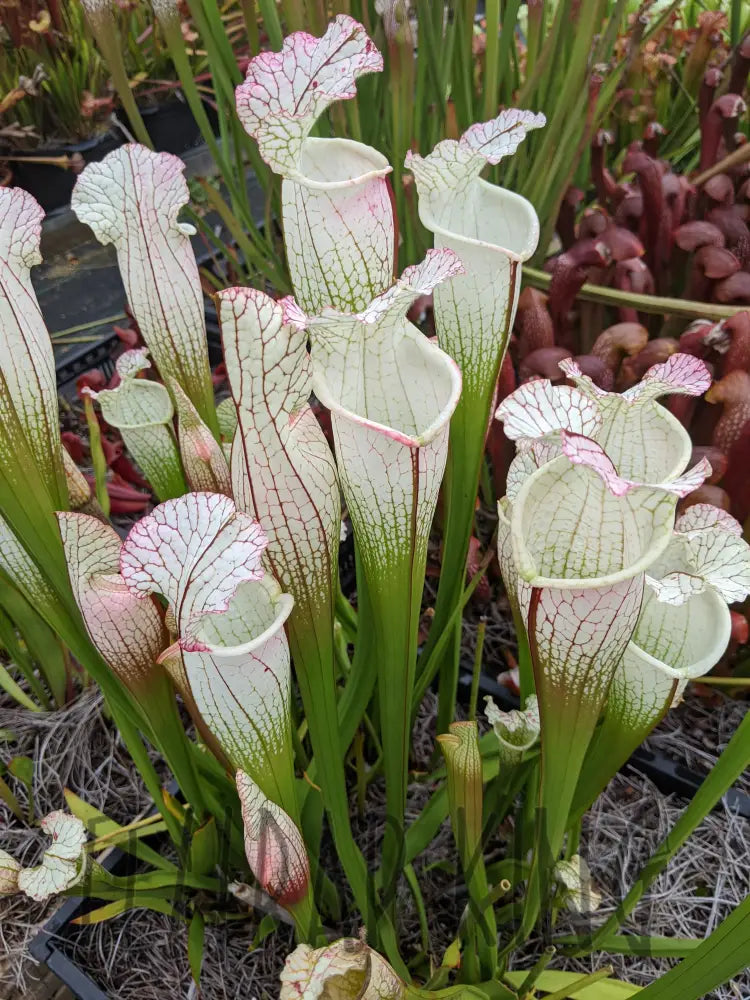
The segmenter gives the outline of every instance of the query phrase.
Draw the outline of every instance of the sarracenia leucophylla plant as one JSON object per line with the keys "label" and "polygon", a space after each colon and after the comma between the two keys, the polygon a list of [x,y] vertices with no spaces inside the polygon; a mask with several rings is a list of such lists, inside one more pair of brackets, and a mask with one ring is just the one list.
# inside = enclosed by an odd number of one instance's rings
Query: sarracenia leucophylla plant
{"label": "sarracenia leucophylla plant", "polygon": [[[445,764],[427,776],[434,793],[413,824],[406,821],[414,701],[420,690],[418,636],[427,546],[448,454],[474,493],[497,376],[517,295],[520,268],[536,237],[530,205],[479,180],[481,166],[511,153],[537,116],[507,111],[412,164],[437,246],[394,280],[395,226],[385,163],[365,146],[310,136],[317,115],[335,100],[353,97],[357,75],[380,70],[379,54],[359,23],[340,15],[321,39],[299,33],[251,63],[237,97],[241,119],[283,181],[282,216],[296,298],[235,286],[216,295],[232,399],[217,409],[210,394],[188,233],[178,214],[187,194],[176,158],[128,145],[82,173],[73,204],[101,239],[115,243],[154,368],[140,350],[119,359],[120,386],[97,397],[104,417],[118,423],[145,472],[150,462],[160,503],[119,537],[61,461],[49,341],[32,299],[27,269],[38,260],[39,209],[24,192],[1,191],[4,300],[13,344],[3,355],[0,505],[4,572],[24,589],[101,685],[179,851],[179,867],[137,844],[154,869],[125,882],[100,872],[80,825],[54,814],[44,822],[64,840],[33,875],[0,851],[0,892],[74,892],[163,910],[190,921],[193,943],[205,922],[226,919],[221,881],[249,867],[260,891],[251,897],[261,908],[270,897],[286,910],[300,940],[281,976],[281,998],[514,998],[554,990],[543,968],[508,971],[512,951],[560,907],[590,913],[600,899],[577,848],[577,822],[618,766],[679,697],[686,683],[712,668],[727,642],[728,604],[750,594],[750,551],[731,517],[707,505],[676,508],[711,472],[705,460],[690,467],[690,442],[683,428],[657,400],[669,394],[702,395],[711,380],[700,360],[677,353],[622,395],[601,391],[570,361],[564,363],[565,386],[537,379],[507,397],[496,412],[518,449],[498,511],[498,554],[520,639],[528,642],[523,705],[514,714],[486,706],[491,731],[480,737],[477,722],[458,719],[452,664],[440,691],[446,722],[437,740]],[[396,902],[402,879],[421,900],[414,861],[449,817],[468,899],[445,957],[405,953]],[[725,751],[678,830],[642,878],[651,878],[750,761],[747,721]],[[358,782],[383,781],[385,801],[381,857],[364,856],[350,824],[350,746]],[[702,995],[739,969],[741,948],[727,946],[742,909],[690,954]],[[343,496],[358,559],[356,612],[340,592],[337,570]],[[369,938],[326,942],[325,925],[341,924],[340,901],[351,899]],[[406,317],[415,298],[434,292],[439,341],[432,343]],[[140,737],[161,751],[180,785],[183,802],[162,794]],[[347,884],[337,886],[321,868],[324,816]],[[485,864],[485,848],[502,824],[516,831],[499,866]],[[460,583],[435,648],[454,627],[465,595],[463,560],[455,557]],[[309,404],[312,392],[331,414],[332,449]],[[91,829],[93,812],[71,794],[68,807]],[[468,384],[471,393],[455,444],[452,427]],[[178,702],[191,714],[195,737],[181,727]],[[21,479],[40,493],[22,496]],[[179,880],[180,908],[170,899]]]}

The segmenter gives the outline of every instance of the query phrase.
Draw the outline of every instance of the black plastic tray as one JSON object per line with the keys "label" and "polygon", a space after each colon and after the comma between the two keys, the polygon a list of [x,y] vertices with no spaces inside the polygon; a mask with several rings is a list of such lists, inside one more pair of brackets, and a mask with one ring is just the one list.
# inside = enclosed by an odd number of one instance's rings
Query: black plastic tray
{"label": "black plastic tray", "polygon": [[[73,920],[94,908],[98,904],[94,900],[77,897],[71,897],[64,902],[45,923],[30,943],[29,950],[33,958],[47,966],[74,995],[79,1000],[110,1000],[107,996],[85,972],[79,968],[61,946],[62,942],[68,937]],[[114,848],[100,863],[113,874],[120,874],[131,861],[130,857],[118,848]]]}
{"label": "black plastic tray", "polygon": [[68,351],[56,361],[56,379],[58,388],[62,388],[72,382],[81,374],[92,369],[99,368],[108,378],[114,372],[114,362],[112,358],[112,349],[118,338],[114,330],[110,330],[102,335],[100,339],[92,343],[83,343]]}

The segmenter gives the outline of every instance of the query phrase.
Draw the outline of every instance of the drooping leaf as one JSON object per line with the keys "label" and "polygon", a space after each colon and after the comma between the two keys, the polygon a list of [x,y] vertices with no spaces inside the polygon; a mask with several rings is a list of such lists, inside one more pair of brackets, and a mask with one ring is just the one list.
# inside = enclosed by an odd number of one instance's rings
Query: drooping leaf
{"label": "drooping leaf", "polygon": [[85,868],[84,846],[86,839],[86,832],[83,824],[78,818],[60,811],[50,813],[41,822],[42,830],[51,838],[52,844],[44,853],[41,864],[35,867],[22,869],[18,874],[18,888],[32,899],[41,902],[75,884],[83,875]]}
{"label": "drooping leaf", "polygon": [[[141,831],[127,831],[119,824],[84,801],[69,789],[65,789],[64,792],[67,809],[84,823],[89,834],[97,840],[104,837],[111,838],[111,843],[115,844],[125,851],[154,867],[173,871],[177,871],[177,866],[140,840]],[[150,830],[154,833],[158,831],[149,827],[146,833]],[[157,828],[160,823],[154,823],[152,827]]]}
{"label": "drooping leaf", "polygon": [[138,909],[146,909],[161,913],[178,920],[183,919],[178,910],[167,900],[144,894],[135,894],[118,899],[89,911],[73,919],[71,923],[81,926],[89,926],[107,921],[131,910]]}

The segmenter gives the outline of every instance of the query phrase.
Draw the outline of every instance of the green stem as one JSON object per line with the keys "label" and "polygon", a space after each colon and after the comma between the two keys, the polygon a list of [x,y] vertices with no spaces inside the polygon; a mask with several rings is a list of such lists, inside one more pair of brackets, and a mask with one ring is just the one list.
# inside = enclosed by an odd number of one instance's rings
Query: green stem
{"label": "green stem", "polygon": [[381,570],[381,578],[369,581],[369,593],[376,631],[376,639],[373,654],[376,661],[384,776],[386,783],[386,828],[384,837],[381,875],[386,907],[394,901],[397,881],[404,859],[404,820],[411,734],[411,709],[416,669],[417,637],[419,625],[420,604],[427,550],[418,554],[415,550],[417,542],[413,539],[411,551]]}
{"label": "green stem", "polygon": [[483,648],[486,634],[486,621],[483,617],[478,624],[475,653],[472,674],[472,679],[468,712],[468,720],[475,721],[476,715],[480,674],[481,670]]}
{"label": "green stem", "polygon": [[250,56],[253,57],[259,53],[260,49],[258,18],[256,7],[256,0],[240,0],[240,4],[248,40],[248,48]]}
{"label": "green stem", "polygon": [[334,673],[334,652],[333,629],[326,626],[316,628],[314,624],[294,618],[289,629],[291,650],[309,729],[316,770],[321,788],[323,803],[328,814],[334,843],[357,905],[369,930],[374,931],[377,923],[365,861],[353,838],[349,817],[349,804],[340,741]]}
{"label": "green stem", "polygon": [[517,990],[518,997],[522,1000],[531,995],[534,987],[540,976],[554,956],[557,949],[553,946],[549,946],[543,952],[533,967],[529,970],[528,974]]}
{"label": "green stem", "polygon": [[93,402],[89,395],[84,395],[84,409],[89,439],[89,448],[94,472],[96,497],[105,517],[109,517],[110,505],[109,496],[106,485],[107,465],[102,448],[100,427],[94,411]]}
{"label": "green stem", "polygon": [[111,75],[115,90],[127,115],[130,126],[137,141],[149,148],[153,148],[151,139],[141,116],[131,89],[122,53],[122,45],[113,13],[108,3],[89,16],[88,20],[98,46]]}
{"label": "green stem", "polygon": [[186,734],[178,711],[174,693],[170,680],[160,667],[161,676],[156,679],[148,693],[139,703],[151,725],[155,744],[169,764],[171,770],[187,802],[191,807],[198,821],[202,823],[206,813],[206,804],[195,766],[189,740]]}
{"label": "green stem", "polygon": [[421,669],[415,687],[412,709],[412,715],[414,716],[437,671],[441,657],[453,635],[453,630],[459,621],[464,607],[468,602],[486,571],[489,564],[494,556],[494,552],[496,545],[496,535],[493,536],[487,552],[481,563],[451,614],[442,633],[435,644],[431,654],[421,653],[420,660]]}
{"label": "green stem", "polygon": [[[729,306],[627,292],[585,283],[577,295],[586,301],[597,302],[616,307],[630,307],[646,313],[664,315],[672,315],[690,318],[706,318],[716,320],[730,318],[747,307],[741,306]],[[551,274],[524,265],[523,278],[525,284],[544,290],[550,288]]]}
{"label": "green stem", "polygon": [[234,199],[238,198],[233,172],[229,167],[225,157],[217,142],[213,129],[207,115],[201,95],[196,85],[192,68],[186,52],[179,16],[163,18],[161,23],[168,49],[186,99],[194,118],[219,170],[223,182]]}
{"label": "green stem", "polygon": [[[484,92],[483,119],[488,120],[494,118],[497,113],[499,94],[499,60],[500,0],[487,0],[485,16],[486,20],[486,42],[484,76],[483,83]],[[504,23],[503,34],[507,30]]]}
{"label": "green stem", "polygon": [[172,841],[178,852],[182,853],[184,849],[183,838],[183,827],[166,804],[162,792],[162,785],[140,737],[137,731],[123,713],[118,712],[110,702],[113,718],[122,737],[128,751],[156,807],[162,816]]}
{"label": "green stem", "polygon": [[270,48],[274,50],[280,50],[283,42],[283,32],[279,18],[276,0],[258,0],[263,22],[264,29],[268,37]]}

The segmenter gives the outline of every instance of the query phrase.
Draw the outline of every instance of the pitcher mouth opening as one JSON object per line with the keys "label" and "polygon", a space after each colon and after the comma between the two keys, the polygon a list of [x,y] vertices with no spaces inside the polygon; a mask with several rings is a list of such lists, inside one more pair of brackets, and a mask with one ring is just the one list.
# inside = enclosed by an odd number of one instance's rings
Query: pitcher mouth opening
{"label": "pitcher mouth opening", "polygon": [[[710,608],[708,616],[711,621],[710,639],[706,638],[710,630],[702,630],[698,636],[700,647],[691,652],[691,662],[681,667],[673,667],[660,658],[655,652],[651,652],[638,641],[638,627],[629,643],[628,649],[644,663],[653,668],[661,670],[665,675],[681,680],[690,679],[702,676],[717,662],[729,641],[731,630],[731,621],[729,609],[723,598],[714,591],[708,589],[693,599],[705,602]],[[689,604],[682,607],[687,611]]]}
{"label": "pitcher mouth opening", "polygon": [[[570,577],[560,577],[553,575],[555,567],[543,568],[544,552],[532,551],[527,542],[527,533],[523,516],[528,496],[542,475],[547,476],[570,469],[567,458],[562,456],[544,465],[524,481],[513,504],[513,513],[511,517],[511,533],[517,560],[520,579],[536,589],[582,590],[605,589],[643,575],[666,550],[673,536],[674,518],[674,504],[665,503],[652,512],[652,521],[648,538],[641,540],[640,532],[637,551],[624,552],[620,565],[613,564],[611,568],[600,570],[596,576]],[[612,502],[628,502],[627,498],[612,498]]]}
{"label": "pitcher mouth opening", "polygon": [[384,155],[372,147],[351,139],[308,137],[303,141],[298,169],[286,179],[314,190],[334,191],[354,187],[375,179],[384,178],[393,171]]}
{"label": "pitcher mouth opening", "polygon": [[[255,651],[283,630],[284,625],[294,606],[292,595],[280,592],[276,583],[270,578],[265,577],[259,580],[245,581],[238,589],[239,597],[235,595],[227,612],[216,615],[208,613],[190,623],[179,643],[184,652],[201,651],[224,658],[242,657]],[[264,604],[254,622],[247,625],[248,637],[243,641],[237,643],[236,623],[246,618],[242,613],[242,600],[255,597]],[[222,635],[224,627],[229,629],[229,636]],[[227,637],[236,641],[227,643]]]}
{"label": "pitcher mouth opening", "polygon": [[[475,182],[480,188],[480,210],[490,201],[498,204],[486,205],[487,211],[479,211],[475,235],[469,235],[460,223],[465,223],[465,218],[458,220],[455,228],[451,228],[451,220],[444,217],[445,213],[440,217],[433,207],[433,200],[446,196],[447,192],[434,192],[422,194],[419,203],[419,212],[422,223],[449,246],[458,241],[464,244],[502,254],[518,264],[528,261],[537,249],[539,238],[539,224],[537,215],[531,203],[522,196],[479,179]],[[505,231],[489,232],[491,225],[503,208],[503,202],[506,208],[511,207],[517,215],[525,237],[514,246],[506,225]],[[459,211],[461,202],[448,201],[448,211]]]}
{"label": "pitcher mouth opening", "polygon": [[419,426],[397,427],[383,419],[386,414],[357,412],[341,401],[341,395],[331,387],[323,372],[313,376],[313,389],[319,400],[337,416],[383,435],[407,447],[418,448],[429,444],[448,424],[460,397],[462,386],[460,371],[454,361],[446,355],[438,361],[439,349],[425,340],[422,349],[430,354],[435,353],[434,362],[445,366],[441,374],[446,377],[445,391],[432,418],[420,422]]}

